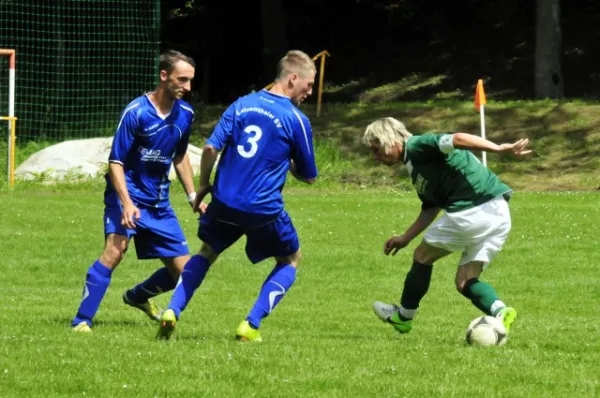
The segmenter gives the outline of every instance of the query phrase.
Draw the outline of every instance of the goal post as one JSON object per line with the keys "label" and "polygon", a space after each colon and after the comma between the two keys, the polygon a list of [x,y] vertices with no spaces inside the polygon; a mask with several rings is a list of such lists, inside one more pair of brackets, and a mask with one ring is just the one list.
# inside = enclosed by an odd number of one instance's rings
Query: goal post
{"label": "goal post", "polygon": [[0,116],[0,120],[5,120],[9,122],[9,127],[8,150],[8,163],[7,167],[8,171],[8,181],[11,188],[14,187],[15,165],[16,138],[16,122],[17,118],[8,116]]}
{"label": "goal post", "polygon": [[16,130],[15,105],[15,80],[16,58],[16,51],[13,49],[0,49],[0,56],[7,56],[9,60],[8,65],[8,116],[2,116],[0,110],[0,120],[8,120],[7,148],[7,179],[12,187],[14,184],[14,159]]}

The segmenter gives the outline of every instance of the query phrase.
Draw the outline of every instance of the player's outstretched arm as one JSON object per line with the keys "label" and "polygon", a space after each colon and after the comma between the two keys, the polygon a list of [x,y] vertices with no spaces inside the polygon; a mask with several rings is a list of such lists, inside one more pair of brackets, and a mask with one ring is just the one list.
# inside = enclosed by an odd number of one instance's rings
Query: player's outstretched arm
{"label": "player's outstretched arm", "polygon": [[464,133],[458,132],[453,134],[453,147],[459,149],[465,149],[477,151],[482,151],[500,153],[505,153],[509,152],[517,156],[529,155],[532,151],[526,148],[529,142],[529,139],[520,139],[513,143],[509,143],[497,144],[481,137]]}

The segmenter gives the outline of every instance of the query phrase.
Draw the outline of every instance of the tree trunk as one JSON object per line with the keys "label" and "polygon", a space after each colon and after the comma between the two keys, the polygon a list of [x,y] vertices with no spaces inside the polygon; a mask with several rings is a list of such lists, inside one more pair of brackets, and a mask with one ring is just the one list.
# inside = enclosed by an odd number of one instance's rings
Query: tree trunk
{"label": "tree trunk", "polygon": [[275,77],[276,64],[288,49],[287,34],[285,26],[285,17],[281,0],[261,0],[262,37],[263,45],[263,77],[266,83],[273,81]]}
{"label": "tree trunk", "polygon": [[562,37],[560,25],[560,0],[537,0],[536,9],[536,36],[535,59],[535,94],[536,98],[562,98],[564,94],[564,90],[561,66],[561,45]]}

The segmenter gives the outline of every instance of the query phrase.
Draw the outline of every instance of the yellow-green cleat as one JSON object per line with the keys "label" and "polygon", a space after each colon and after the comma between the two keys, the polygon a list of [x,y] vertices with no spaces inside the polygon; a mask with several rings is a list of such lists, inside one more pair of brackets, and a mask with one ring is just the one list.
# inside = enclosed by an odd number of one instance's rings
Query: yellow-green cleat
{"label": "yellow-green cleat", "polygon": [[134,301],[130,299],[128,295],[128,291],[125,291],[123,295],[123,302],[130,306],[138,309],[145,313],[149,318],[155,321],[160,321],[161,310],[155,302],[151,299],[150,299],[143,303],[139,303]]}
{"label": "yellow-green cleat", "polygon": [[502,309],[501,309],[496,316],[496,318],[500,319],[503,323],[507,334],[509,333],[511,326],[515,320],[517,316],[517,312],[514,308],[510,307],[506,307]]}
{"label": "yellow-green cleat", "polygon": [[169,309],[165,310],[160,318],[160,325],[155,339],[162,340],[169,340],[173,335],[176,326],[177,320],[176,316],[173,310]]}
{"label": "yellow-green cleat", "polygon": [[389,304],[378,301],[373,303],[373,309],[376,314],[378,318],[387,323],[391,324],[395,330],[402,334],[410,332],[412,329],[412,319],[410,320],[402,321],[399,316],[398,309],[399,307],[393,304]]}
{"label": "yellow-green cleat", "polygon": [[83,321],[76,325],[77,326],[72,327],[72,331],[74,332],[81,333],[91,333],[92,331],[91,327],[89,326],[87,322]]}
{"label": "yellow-green cleat", "polygon": [[258,329],[252,328],[247,320],[243,320],[239,325],[236,330],[236,339],[247,342],[262,342],[261,334]]}

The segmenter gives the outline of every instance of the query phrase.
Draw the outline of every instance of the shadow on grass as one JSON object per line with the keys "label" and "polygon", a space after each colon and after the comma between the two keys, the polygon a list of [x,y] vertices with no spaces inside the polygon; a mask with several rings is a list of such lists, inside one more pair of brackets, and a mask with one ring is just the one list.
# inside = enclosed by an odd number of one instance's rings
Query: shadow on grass
{"label": "shadow on grass", "polygon": [[[103,326],[107,326],[140,327],[144,327],[150,325],[158,325],[158,323],[154,322],[149,319],[145,320],[144,319],[138,320],[125,319],[117,320],[112,320],[94,319],[93,323],[94,327]],[[53,317],[45,320],[46,323],[54,325],[70,325],[73,318],[61,317]]]}

